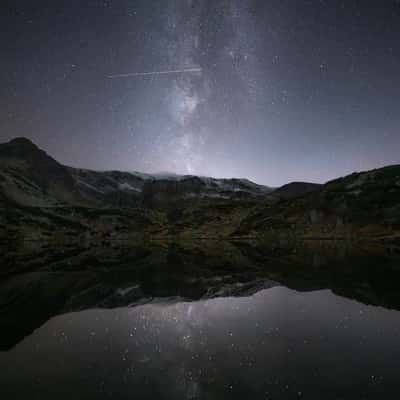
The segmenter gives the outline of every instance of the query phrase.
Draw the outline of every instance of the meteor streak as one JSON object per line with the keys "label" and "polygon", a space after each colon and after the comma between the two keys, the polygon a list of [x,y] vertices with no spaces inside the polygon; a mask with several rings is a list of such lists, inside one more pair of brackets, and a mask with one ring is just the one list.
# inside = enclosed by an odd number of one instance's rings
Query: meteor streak
{"label": "meteor streak", "polygon": [[189,73],[202,72],[202,68],[191,68],[189,69],[171,70],[159,71],[145,72],[129,73],[125,74],[109,75],[108,78],[111,79],[121,78],[132,77],[141,76],[156,75],[177,74]]}

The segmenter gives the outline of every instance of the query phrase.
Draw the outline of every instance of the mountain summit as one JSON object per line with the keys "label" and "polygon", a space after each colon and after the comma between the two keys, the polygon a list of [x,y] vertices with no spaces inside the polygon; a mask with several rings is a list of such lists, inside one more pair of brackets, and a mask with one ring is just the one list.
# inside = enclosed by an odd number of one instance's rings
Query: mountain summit
{"label": "mountain summit", "polygon": [[108,206],[129,207],[143,206],[162,207],[179,203],[187,203],[226,200],[234,200],[239,201],[260,199],[272,190],[266,186],[258,185],[245,179],[219,179],[186,175],[176,175],[172,177],[163,175],[153,175],[136,172],[109,171],[101,172],[64,166],[55,160],[27,138],[20,137],[0,145],[0,179],[2,183],[0,187],[5,196],[19,204],[27,206],[38,206],[42,207],[60,205]]}
{"label": "mountain summit", "polygon": [[0,144],[0,157],[11,157],[15,156],[24,157],[28,157],[35,152],[41,152],[38,146],[29,139],[25,137],[18,137],[13,139],[6,143]]}

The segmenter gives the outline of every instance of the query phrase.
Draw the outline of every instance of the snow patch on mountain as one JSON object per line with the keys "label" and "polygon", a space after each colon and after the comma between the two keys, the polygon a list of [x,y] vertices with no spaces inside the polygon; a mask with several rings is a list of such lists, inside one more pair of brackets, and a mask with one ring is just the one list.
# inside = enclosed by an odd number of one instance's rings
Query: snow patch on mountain
{"label": "snow patch on mountain", "polygon": [[84,186],[89,189],[96,192],[103,194],[104,194],[104,191],[100,190],[99,188],[94,186],[87,182],[79,178],[78,177],[77,182],[78,186]]}
{"label": "snow patch on mountain", "polygon": [[118,185],[119,190],[125,190],[129,191],[142,192],[142,190],[138,188],[134,187],[127,182],[123,182]]}

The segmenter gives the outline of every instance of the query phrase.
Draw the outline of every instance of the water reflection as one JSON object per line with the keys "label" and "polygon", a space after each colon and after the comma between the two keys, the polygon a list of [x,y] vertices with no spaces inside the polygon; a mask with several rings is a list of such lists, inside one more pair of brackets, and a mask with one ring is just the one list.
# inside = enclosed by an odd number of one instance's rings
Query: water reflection
{"label": "water reflection", "polygon": [[203,242],[193,243],[156,243],[136,244],[116,242],[87,247],[36,245],[1,250],[2,266],[0,273],[0,350],[8,350],[52,317],[63,313],[93,308],[112,308],[142,304],[154,299],[177,298],[192,300],[228,296],[248,296],[263,289],[281,285],[301,291],[307,291],[329,288],[337,294],[369,304],[400,309],[400,264],[397,249],[387,249],[373,244],[364,249],[345,242],[317,242],[282,245],[260,245],[253,243]]}
{"label": "water reflection", "polygon": [[108,310],[94,310],[66,314],[52,319],[8,352],[0,354],[0,384],[5,398],[80,399],[104,398],[173,399],[269,398],[274,399],[368,399],[397,398],[400,373],[400,313],[342,298],[327,290],[303,293],[282,287],[273,287],[247,297],[209,299],[192,302],[154,302],[137,307]]}
{"label": "water reflection", "polygon": [[400,315],[400,266],[398,249],[369,244],[365,247],[345,242],[275,243],[270,244],[213,242],[193,243],[110,243],[80,247],[69,246],[36,245],[2,249],[0,280],[0,386],[6,398],[55,398],[169,398],[272,398],[351,399],[396,397],[396,379],[400,378]]}

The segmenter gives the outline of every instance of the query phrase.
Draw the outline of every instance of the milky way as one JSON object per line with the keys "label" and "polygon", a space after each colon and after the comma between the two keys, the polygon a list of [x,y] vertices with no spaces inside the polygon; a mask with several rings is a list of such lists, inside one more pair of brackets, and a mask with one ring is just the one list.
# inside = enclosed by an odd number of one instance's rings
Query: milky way
{"label": "milky way", "polygon": [[27,136],[63,163],[88,168],[185,173],[226,177],[244,177],[269,185],[278,185],[294,180],[323,181],[352,172],[400,162],[398,149],[400,145],[398,101],[400,94],[400,7],[399,1],[239,0],[150,0],[68,1],[38,3],[22,0],[2,4],[2,22],[0,80],[3,101],[0,110],[0,142],[16,136]]}

